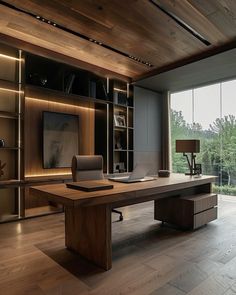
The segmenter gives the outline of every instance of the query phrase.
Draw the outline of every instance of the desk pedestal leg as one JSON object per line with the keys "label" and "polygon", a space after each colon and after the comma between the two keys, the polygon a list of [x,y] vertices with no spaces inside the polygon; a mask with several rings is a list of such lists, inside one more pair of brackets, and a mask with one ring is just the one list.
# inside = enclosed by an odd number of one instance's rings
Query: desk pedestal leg
{"label": "desk pedestal leg", "polygon": [[106,270],[110,269],[112,264],[111,257],[112,253],[111,242],[111,208],[107,205],[97,205],[99,206],[77,207],[65,207],[65,239],[66,247],[76,252],[82,256],[86,258],[95,264]]}

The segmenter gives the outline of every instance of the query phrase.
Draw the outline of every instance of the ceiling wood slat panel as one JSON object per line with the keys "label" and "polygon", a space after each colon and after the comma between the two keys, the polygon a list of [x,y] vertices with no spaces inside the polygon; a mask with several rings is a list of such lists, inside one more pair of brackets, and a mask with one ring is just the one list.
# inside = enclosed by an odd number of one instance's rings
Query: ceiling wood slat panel
{"label": "ceiling wood slat panel", "polygon": [[220,44],[228,39],[207,17],[207,16],[202,13],[187,0],[178,0],[174,1],[170,0],[156,0],[155,2],[161,6],[168,11],[174,14],[195,30],[207,40],[211,43],[215,44],[219,43]]}
{"label": "ceiling wood slat panel", "polygon": [[[164,14],[157,11],[147,2],[129,0],[130,9],[127,9],[127,2],[115,0],[108,2],[104,9],[98,9],[98,4],[88,6],[92,1],[76,1],[79,14],[73,18],[66,12],[71,11],[70,1],[32,1],[26,0],[17,5],[20,7],[32,11],[36,14],[40,11],[41,15],[71,29],[76,30],[108,45],[132,55],[139,57],[157,66],[164,65],[170,58],[170,54],[174,60],[186,55],[186,52],[190,54],[205,47],[200,42],[185,32]],[[91,14],[91,18],[95,19],[97,13],[98,21],[108,15],[115,24],[111,30],[106,30],[97,25],[97,21],[91,23],[84,19],[82,24],[81,15],[87,15]],[[157,44],[163,44],[158,49],[158,58],[153,54],[157,49]],[[7,2],[15,5],[19,1],[13,0],[8,0]],[[143,43],[144,38],[146,50],[144,55],[143,46],[139,46]],[[162,25],[166,22],[171,23],[171,28]],[[67,10],[60,7],[61,2]],[[171,42],[172,47],[168,46]],[[59,15],[59,10],[62,13]],[[189,45],[186,51],[187,44]]]}
{"label": "ceiling wood slat panel", "polygon": [[4,7],[0,7],[3,14],[1,18],[5,21],[3,26],[0,26],[0,32],[24,40],[33,44],[42,46],[43,47],[82,60],[113,71],[122,74],[122,75],[131,77],[146,69],[146,66],[136,63],[131,60],[96,45],[92,43],[68,34],[44,23],[39,23],[35,18],[35,20],[29,17],[23,17],[19,14]]}
{"label": "ceiling wood slat panel", "polygon": [[208,1],[202,0],[188,0],[195,8],[206,16],[215,26],[217,28],[224,34],[227,39],[231,38],[235,39],[236,37],[236,1],[232,0],[206,0]]}
{"label": "ceiling wood slat panel", "polygon": [[[104,68],[132,78],[144,75],[153,74],[156,70],[164,68],[179,62],[199,56],[215,48],[219,48],[236,39],[236,1],[224,0],[155,0],[157,4],[183,21],[211,43],[210,47],[204,44],[172,18],[155,6],[148,0],[131,0],[127,1],[113,0],[53,0],[49,1],[43,0],[5,0],[4,2],[30,13],[43,17],[58,24],[59,28],[43,23],[26,14],[1,5],[0,32],[46,48]],[[138,58],[142,61],[152,63],[153,68],[142,63],[130,59],[129,55]],[[91,38],[103,43],[105,46],[99,46],[85,39]],[[87,37],[84,39],[63,29],[64,28]]]}

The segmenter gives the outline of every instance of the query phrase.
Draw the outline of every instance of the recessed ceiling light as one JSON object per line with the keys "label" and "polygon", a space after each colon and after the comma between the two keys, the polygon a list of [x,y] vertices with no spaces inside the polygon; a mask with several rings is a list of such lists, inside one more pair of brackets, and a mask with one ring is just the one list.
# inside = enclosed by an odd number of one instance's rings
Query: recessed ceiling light
{"label": "recessed ceiling light", "polygon": [[115,53],[127,58],[133,59],[133,61],[137,62],[146,66],[148,66],[152,67],[153,65],[149,63],[148,65],[146,61],[145,61],[139,58],[135,58],[129,54],[119,49],[103,43],[99,41],[94,40],[90,37],[84,34],[77,31],[75,31],[65,26],[58,24],[57,25],[54,21],[43,18],[43,17],[33,13],[27,10],[20,8],[13,4],[8,3],[1,1],[1,5],[3,5],[16,11],[22,13],[31,17],[38,20],[53,26],[63,31],[78,37],[84,40],[90,41],[95,43],[100,46]]}

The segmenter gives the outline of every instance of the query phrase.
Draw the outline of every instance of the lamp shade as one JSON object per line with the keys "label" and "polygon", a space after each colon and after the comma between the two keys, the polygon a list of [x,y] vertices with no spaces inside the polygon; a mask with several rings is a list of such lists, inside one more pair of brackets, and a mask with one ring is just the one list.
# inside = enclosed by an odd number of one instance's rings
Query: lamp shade
{"label": "lamp shade", "polygon": [[200,151],[200,140],[176,140],[176,152],[179,153],[199,153]]}

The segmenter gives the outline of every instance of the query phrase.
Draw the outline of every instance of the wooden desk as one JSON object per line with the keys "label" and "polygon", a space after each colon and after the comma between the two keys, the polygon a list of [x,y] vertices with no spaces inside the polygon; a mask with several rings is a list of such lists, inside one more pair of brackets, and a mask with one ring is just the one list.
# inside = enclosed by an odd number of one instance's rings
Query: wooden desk
{"label": "wooden desk", "polygon": [[[173,174],[168,178],[159,178],[153,181],[127,184],[128,183],[119,183],[113,182],[114,188],[110,190],[106,190],[93,192],[85,192],[76,190],[68,189],[65,184],[57,184],[31,187],[31,193],[36,196],[44,197],[51,201],[65,205],[65,241],[66,247],[76,252],[106,270],[110,269],[112,265],[111,222],[111,209],[152,200],[156,202],[162,198],[177,196],[178,197],[192,196],[211,192],[211,185],[217,178],[213,176],[204,176],[197,178],[180,174]],[[108,179],[104,182],[110,182]]]}

